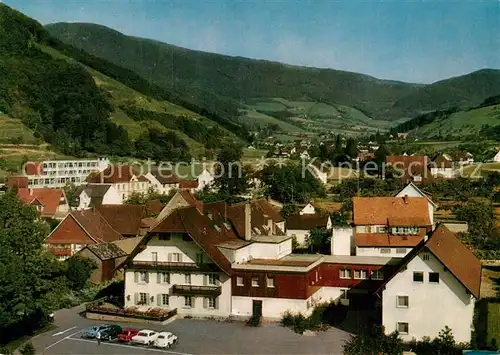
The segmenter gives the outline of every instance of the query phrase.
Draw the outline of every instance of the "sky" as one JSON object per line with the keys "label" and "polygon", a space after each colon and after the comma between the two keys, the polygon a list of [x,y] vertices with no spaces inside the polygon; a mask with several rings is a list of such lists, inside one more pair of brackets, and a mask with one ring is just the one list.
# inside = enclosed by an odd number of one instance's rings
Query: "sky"
{"label": "sky", "polygon": [[187,48],[236,56],[278,61],[291,64],[352,71],[371,75],[379,78],[422,83],[428,83],[486,68],[500,68],[500,0],[430,1],[291,0],[102,0],[2,0],[7,4],[45,24],[57,22],[91,22],[107,26],[129,35],[153,39]]}

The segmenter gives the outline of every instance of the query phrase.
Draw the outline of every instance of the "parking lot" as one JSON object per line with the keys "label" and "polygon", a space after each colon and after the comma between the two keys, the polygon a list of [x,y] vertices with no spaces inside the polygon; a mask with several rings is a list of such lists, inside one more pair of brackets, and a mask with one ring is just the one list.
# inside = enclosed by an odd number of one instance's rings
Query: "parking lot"
{"label": "parking lot", "polygon": [[229,323],[207,320],[179,319],[166,326],[118,323],[122,327],[132,327],[138,329],[147,329],[172,332],[179,337],[179,343],[168,349],[160,349],[114,342],[102,342],[98,345],[96,339],[85,339],[81,337],[82,332],[90,326],[99,322],[88,320],[77,315],[74,319],[64,319],[58,329],[37,337],[33,340],[37,353],[50,355],[55,354],[156,354],[160,353],[180,355],[221,354],[342,354],[342,346],[345,340],[349,337],[348,333],[338,329],[332,329],[326,332],[322,332],[314,336],[305,336],[296,334],[291,331],[276,324],[266,324],[260,328],[249,327],[239,322]]}

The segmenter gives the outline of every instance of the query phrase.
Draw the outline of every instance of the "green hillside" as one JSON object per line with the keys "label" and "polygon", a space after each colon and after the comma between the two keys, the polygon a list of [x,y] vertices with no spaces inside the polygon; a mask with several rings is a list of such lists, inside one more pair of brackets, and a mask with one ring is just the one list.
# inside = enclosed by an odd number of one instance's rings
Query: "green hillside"
{"label": "green hillside", "polygon": [[168,90],[174,90],[187,101],[198,105],[202,102],[210,111],[219,110],[224,117],[234,120],[238,111],[258,100],[265,102],[277,97],[289,101],[308,102],[312,104],[323,103],[331,106],[340,105],[356,109],[373,119],[393,120],[413,117],[423,112],[456,106],[471,107],[488,97],[500,93],[500,70],[485,70],[427,85],[421,85],[384,80],[361,74],[336,70],[301,67],[266,61],[208,53],[186,49],[151,40],[128,36],[104,26],[85,23],[59,23],[46,26],[50,33],[61,40],[94,55],[134,71],[142,77]]}

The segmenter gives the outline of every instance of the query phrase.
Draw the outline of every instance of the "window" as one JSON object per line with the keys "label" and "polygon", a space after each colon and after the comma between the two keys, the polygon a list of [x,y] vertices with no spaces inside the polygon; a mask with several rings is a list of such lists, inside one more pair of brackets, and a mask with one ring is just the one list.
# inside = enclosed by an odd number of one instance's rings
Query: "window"
{"label": "window", "polygon": [[397,325],[397,331],[401,334],[408,334],[409,332],[409,324],[405,322],[398,322]]}
{"label": "window", "polygon": [[167,294],[162,294],[161,297],[161,302],[162,302],[161,304],[165,306],[168,306],[169,304],[169,295]]}
{"label": "window", "polygon": [[209,308],[216,308],[216,298],[214,297],[210,297],[207,299],[208,307]]}
{"label": "window", "polygon": [[347,269],[341,269],[340,272],[340,278],[343,279],[351,279],[351,270]]}
{"label": "window", "polygon": [[387,232],[387,228],[385,226],[381,227],[379,227],[381,226],[377,227],[377,233],[385,233]]}
{"label": "window", "polygon": [[389,248],[381,248],[380,251],[381,254],[389,254],[391,253],[391,249]]}
{"label": "window", "polygon": [[429,254],[425,253],[424,253],[422,258],[423,258],[424,261],[429,261],[430,259]]}
{"label": "window", "polygon": [[144,304],[148,303],[147,302],[147,293],[140,293],[139,296],[139,303]]}
{"label": "window", "polygon": [[373,270],[371,276],[372,280],[383,280],[383,271],[381,270]]}
{"label": "window", "polygon": [[160,239],[158,240],[162,240],[165,241],[170,240],[170,234],[164,233],[166,234],[160,234],[158,238]]}
{"label": "window", "polygon": [[397,254],[406,254],[406,248],[397,248],[396,251]]}
{"label": "window", "polygon": [[215,274],[209,274],[208,277],[208,284],[211,285],[216,285],[216,282],[217,278]]}
{"label": "window", "polygon": [[197,253],[196,256],[196,263],[199,264],[203,264],[203,253]]}
{"label": "window", "polygon": [[430,272],[429,275],[429,282],[432,283],[439,283],[439,273],[434,272]]}
{"label": "window", "polygon": [[191,274],[185,274],[185,284],[191,284]]}
{"label": "window", "polygon": [[147,273],[145,272],[139,272],[139,281],[142,282],[147,282]]}
{"label": "window", "polygon": [[170,283],[170,274],[168,273],[162,273],[161,275],[161,279],[162,283]]}
{"label": "window", "polygon": [[182,260],[182,254],[180,253],[172,253],[172,260],[175,262],[181,262]]}
{"label": "window", "polygon": [[422,272],[413,272],[413,281],[416,282],[423,282],[424,280],[424,273]]}
{"label": "window", "polygon": [[237,286],[244,286],[244,282],[243,277],[239,276],[237,276],[236,283]]}
{"label": "window", "polygon": [[252,287],[259,287],[259,278],[257,277],[252,277],[252,282],[251,280]]}
{"label": "window", "polygon": [[153,263],[157,263],[158,259],[158,253],[156,252],[152,252],[151,255],[152,255],[152,259]]}
{"label": "window", "polygon": [[184,306],[187,307],[192,307],[193,301],[192,303],[193,299],[192,301],[192,296],[184,296]]}
{"label": "window", "polygon": [[397,296],[397,307],[400,308],[408,308],[409,306],[409,296]]}
{"label": "window", "polygon": [[274,282],[274,277],[267,277],[266,279],[267,287],[273,288],[275,287]]}
{"label": "window", "polygon": [[355,270],[354,273],[354,278],[357,279],[367,279],[367,271],[365,270]]}

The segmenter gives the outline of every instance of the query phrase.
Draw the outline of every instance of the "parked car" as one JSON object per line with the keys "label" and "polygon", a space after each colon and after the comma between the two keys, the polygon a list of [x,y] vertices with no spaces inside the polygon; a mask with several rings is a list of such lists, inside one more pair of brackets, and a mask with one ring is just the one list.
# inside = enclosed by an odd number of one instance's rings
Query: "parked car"
{"label": "parked car", "polygon": [[172,333],[168,332],[160,332],[157,337],[155,341],[155,346],[159,348],[169,348],[173,346],[174,344],[178,342],[178,337]]}
{"label": "parked car", "polygon": [[121,333],[117,336],[118,341],[123,342],[130,342],[132,338],[133,337],[137,335],[139,331],[137,329],[131,328],[124,328],[126,329],[122,329]]}
{"label": "parked car", "polygon": [[101,324],[99,325],[95,325],[90,327],[83,332],[82,333],[82,337],[85,338],[95,338],[97,333],[97,332],[101,332],[101,336],[103,331],[104,330],[110,326],[105,324]]}
{"label": "parked car", "polygon": [[120,326],[116,325],[108,325],[110,326],[106,328],[101,331],[101,339],[110,341],[114,339],[122,332],[122,328]]}
{"label": "parked car", "polygon": [[140,330],[137,335],[131,338],[131,343],[136,344],[149,345],[153,345],[158,335],[158,333],[152,330],[148,330],[147,329],[143,330]]}

